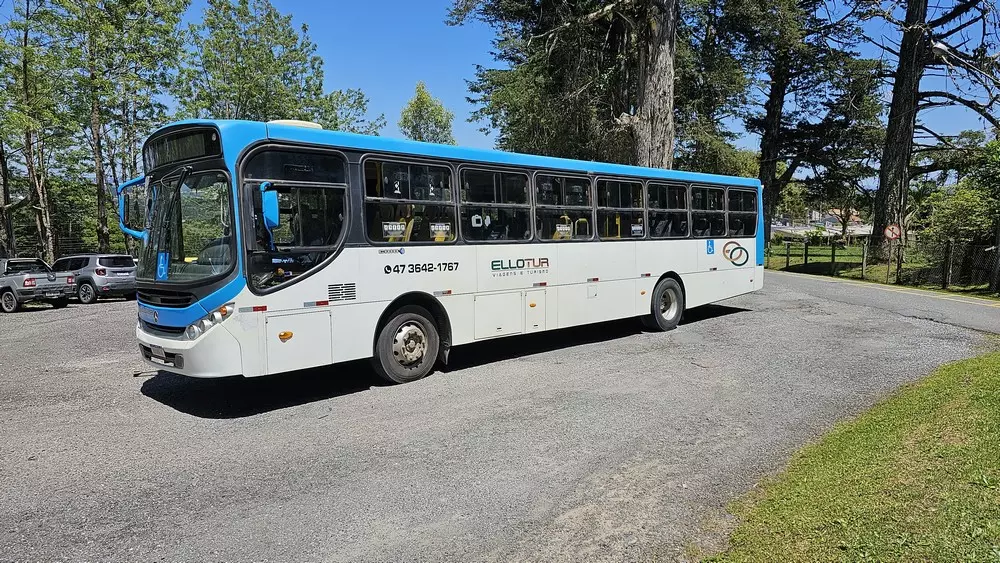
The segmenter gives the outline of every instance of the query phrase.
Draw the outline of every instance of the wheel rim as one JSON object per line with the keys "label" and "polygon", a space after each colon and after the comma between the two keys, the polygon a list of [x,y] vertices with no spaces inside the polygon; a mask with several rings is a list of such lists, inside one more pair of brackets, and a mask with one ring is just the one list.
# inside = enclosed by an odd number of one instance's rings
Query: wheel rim
{"label": "wheel rim", "polygon": [[425,355],[427,350],[427,338],[425,333],[423,327],[416,323],[411,321],[403,324],[398,328],[393,339],[392,351],[395,359],[400,365],[407,367],[411,367],[421,362]]}
{"label": "wheel rim", "polygon": [[89,285],[82,285],[80,288],[80,294],[79,296],[82,301],[90,302],[93,297],[93,291]]}
{"label": "wheel rim", "polygon": [[659,308],[660,314],[665,320],[672,321],[676,316],[679,309],[679,301],[678,296],[673,288],[667,288],[662,293],[660,297],[660,304]]}
{"label": "wheel rim", "polygon": [[10,293],[5,293],[2,297],[3,310],[8,311],[13,311],[15,304],[15,300],[14,296]]}

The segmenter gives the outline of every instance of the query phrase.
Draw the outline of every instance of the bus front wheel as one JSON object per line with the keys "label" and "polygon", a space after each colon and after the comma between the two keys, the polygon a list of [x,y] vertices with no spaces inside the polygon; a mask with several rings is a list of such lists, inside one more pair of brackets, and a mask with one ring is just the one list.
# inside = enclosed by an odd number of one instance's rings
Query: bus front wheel
{"label": "bus front wheel", "polygon": [[410,305],[399,308],[380,331],[376,342],[373,366],[377,374],[388,381],[396,383],[407,383],[424,377],[432,371],[438,355],[440,340],[436,325],[431,314],[425,309],[418,306]]}
{"label": "bus front wheel", "polygon": [[644,325],[653,330],[666,331],[675,329],[681,319],[685,306],[683,290],[678,282],[672,278],[663,278],[655,287],[652,293],[651,306],[651,314],[643,318]]}

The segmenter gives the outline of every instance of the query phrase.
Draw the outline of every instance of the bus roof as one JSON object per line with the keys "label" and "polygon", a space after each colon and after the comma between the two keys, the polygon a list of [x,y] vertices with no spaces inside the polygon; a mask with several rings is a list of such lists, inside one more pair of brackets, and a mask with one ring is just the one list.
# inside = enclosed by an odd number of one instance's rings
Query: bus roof
{"label": "bus roof", "polygon": [[[759,188],[760,184],[758,179],[607,163],[533,155],[485,149],[480,149],[326,130],[269,122],[266,126],[266,134],[269,139],[366,151],[378,152],[499,165],[558,170],[588,174],[650,178],[696,183],[701,182]],[[230,127],[250,124],[261,125],[261,123],[218,120],[200,120],[186,122],[215,125],[224,132]]]}

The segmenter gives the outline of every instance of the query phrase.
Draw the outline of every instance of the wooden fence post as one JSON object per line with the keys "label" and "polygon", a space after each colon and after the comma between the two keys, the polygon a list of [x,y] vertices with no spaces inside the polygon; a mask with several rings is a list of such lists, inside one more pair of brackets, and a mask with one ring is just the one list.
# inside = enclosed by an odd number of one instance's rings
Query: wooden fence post
{"label": "wooden fence post", "polygon": [[830,272],[834,277],[836,274],[836,243],[831,239],[831,268]]}
{"label": "wooden fence post", "polygon": [[803,256],[804,262],[804,266],[808,264],[808,255],[809,243],[807,239],[804,243],[804,252]]}
{"label": "wooden fence post", "polygon": [[786,262],[785,267],[786,271],[789,268],[790,264],[790,241],[784,241],[785,248],[786,254]]}
{"label": "wooden fence post", "polygon": [[862,263],[861,274],[861,279],[864,280],[866,273],[867,261],[869,246],[870,237],[865,239],[864,238],[863,247]]}
{"label": "wooden fence post", "polygon": [[950,238],[946,243],[944,259],[942,266],[942,289],[948,289],[950,285],[951,279],[953,248],[953,242]]}

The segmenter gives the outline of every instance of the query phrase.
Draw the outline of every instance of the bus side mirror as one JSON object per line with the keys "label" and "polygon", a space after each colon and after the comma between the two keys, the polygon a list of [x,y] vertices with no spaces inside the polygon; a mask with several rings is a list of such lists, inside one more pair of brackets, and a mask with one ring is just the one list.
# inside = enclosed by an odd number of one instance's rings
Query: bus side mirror
{"label": "bus side mirror", "polygon": [[260,186],[262,202],[262,211],[264,226],[270,231],[279,226],[280,220],[278,197],[278,193],[270,182],[263,182]]}
{"label": "bus side mirror", "polygon": [[124,234],[136,239],[143,240],[145,235],[144,230],[140,230],[130,227],[130,225],[144,224],[144,217],[133,217],[136,206],[134,201],[138,195],[133,192],[137,186],[144,185],[145,178],[141,177],[129,181],[118,187],[116,191],[118,196],[118,215],[120,228]]}

